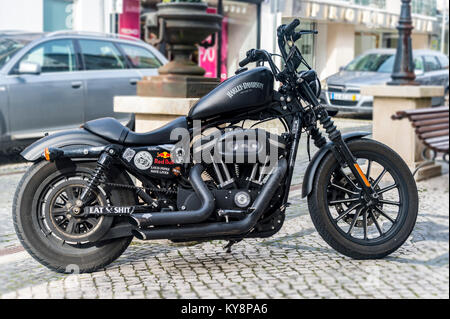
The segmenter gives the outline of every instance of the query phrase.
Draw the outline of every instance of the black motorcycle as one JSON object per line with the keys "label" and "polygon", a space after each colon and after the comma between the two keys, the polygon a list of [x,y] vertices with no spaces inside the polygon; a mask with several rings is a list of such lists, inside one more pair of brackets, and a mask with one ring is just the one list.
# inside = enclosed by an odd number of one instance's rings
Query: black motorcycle
{"label": "black motorcycle", "polygon": [[[409,236],[414,226],[418,210],[418,195],[414,179],[406,164],[392,149],[378,142],[365,138],[370,133],[360,132],[341,134],[318,99],[321,89],[316,72],[309,67],[295,43],[302,35],[318,33],[310,30],[294,31],[301,22],[294,20],[291,24],[278,27],[278,42],[284,67],[280,72],[267,50],[249,50],[236,74],[198,101],[186,117],[181,117],[154,131],[137,134],[110,117],[84,123],[82,128],[46,136],[23,151],[22,156],[33,164],[21,180],[14,197],[13,216],[16,232],[26,250],[42,264],[58,272],[65,272],[76,267],[81,272],[91,272],[108,265],[123,253],[134,237],[142,240],[169,239],[176,242],[214,240],[228,240],[227,248],[246,238],[264,238],[276,234],[283,225],[300,137],[303,132],[310,138],[319,149],[311,160],[304,176],[301,196],[307,197],[312,222],[324,240],[342,254],[358,259],[382,258],[399,248]],[[258,128],[244,128],[245,121],[257,124],[271,120],[280,121],[285,133],[275,135]],[[259,63],[257,67],[249,70],[244,66],[253,62]],[[274,79],[281,83],[279,90],[274,90]],[[320,122],[329,139],[318,128]],[[306,71],[298,71],[301,65],[306,66]]]}

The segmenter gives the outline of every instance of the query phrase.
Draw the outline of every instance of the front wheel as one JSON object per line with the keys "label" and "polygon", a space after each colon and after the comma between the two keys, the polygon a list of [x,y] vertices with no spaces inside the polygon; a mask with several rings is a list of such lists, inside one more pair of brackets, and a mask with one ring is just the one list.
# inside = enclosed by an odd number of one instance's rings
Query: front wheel
{"label": "front wheel", "polygon": [[348,146],[379,197],[376,201],[367,201],[360,186],[348,167],[341,168],[331,152],[323,159],[317,171],[312,191],[308,198],[308,202],[311,218],[318,232],[327,243],[342,254],[357,259],[373,259],[385,257],[399,248],[407,239],[414,227],[418,211],[418,194],[415,182],[408,167],[398,154],[385,145],[375,141],[366,139],[360,139],[349,142]]}

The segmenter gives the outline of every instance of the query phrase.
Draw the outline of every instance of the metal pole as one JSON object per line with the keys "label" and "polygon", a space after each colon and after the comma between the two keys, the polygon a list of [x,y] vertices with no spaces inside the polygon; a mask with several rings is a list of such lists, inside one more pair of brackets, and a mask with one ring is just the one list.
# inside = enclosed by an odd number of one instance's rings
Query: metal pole
{"label": "metal pole", "polygon": [[402,2],[401,11],[399,21],[397,28],[399,33],[399,40],[392,74],[391,75],[392,81],[388,82],[388,85],[419,85],[415,81],[416,76],[414,70],[413,56],[411,34],[413,29],[411,13],[411,0],[401,0]]}
{"label": "metal pole", "polygon": [[[218,32],[217,37],[218,44],[217,42],[217,60],[216,69],[217,77],[220,81],[221,80],[222,60],[222,35],[223,22],[220,22],[221,28]],[[218,0],[217,7],[217,13],[222,16],[223,16],[223,4],[222,0]]]}
{"label": "metal pole", "polygon": [[261,3],[258,3],[257,6],[257,38],[256,47],[257,49],[261,49]]}
{"label": "metal pole", "polygon": [[447,1],[444,1],[444,6],[442,14],[441,39],[441,48],[440,52],[444,54],[445,48],[446,30],[447,11]]}

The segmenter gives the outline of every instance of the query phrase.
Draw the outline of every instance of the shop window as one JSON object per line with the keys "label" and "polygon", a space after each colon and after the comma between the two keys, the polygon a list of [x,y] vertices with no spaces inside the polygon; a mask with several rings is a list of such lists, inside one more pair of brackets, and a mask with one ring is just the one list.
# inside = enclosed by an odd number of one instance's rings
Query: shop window
{"label": "shop window", "polygon": [[124,52],[131,62],[134,68],[144,69],[147,68],[151,69],[155,68],[159,68],[162,64],[150,51],[144,48],[136,46],[124,44],[120,44],[120,45]]}
{"label": "shop window", "polygon": [[352,0],[353,3],[357,5],[366,6],[366,7],[368,6],[383,9],[386,7],[386,0]]}
{"label": "shop window", "polygon": [[34,48],[22,58],[15,68],[16,72],[20,63],[25,61],[40,64],[42,73],[59,72],[68,72],[76,70],[76,62],[72,40],[56,40],[52,41],[46,42]]}
{"label": "shop window", "polygon": [[44,24],[43,27],[44,32],[48,32],[60,30],[72,29],[73,25],[73,0],[44,0],[43,5]]}
{"label": "shop window", "polygon": [[355,35],[355,56],[359,56],[367,51],[372,49],[379,48],[380,44],[380,35],[376,33],[356,32]]}
{"label": "shop window", "polygon": [[257,26],[256,22],[257,10],[257,6],[253,4],[236,1],[223,1],[224,13],[225,17],[227,17],[227,37],[228,41],[227,46],[227,64],[228,74],[234,74],[235,70],[239,68],[238,63],[245,56],[247,51],[257,47]]}
{"label": "shop window", "polygon": [[85,65],[85,70],[101,70],[124,69],[125,65],[124,57],[120,53],[113,43],[107,41],[87,40],[81,40],[79,41]]}
{"label": "shop window", "polygon": [[436,14],[436,0],[412,0],[411,6],[412,8],[412,13],[420,14],[424,15],[433,16]]}

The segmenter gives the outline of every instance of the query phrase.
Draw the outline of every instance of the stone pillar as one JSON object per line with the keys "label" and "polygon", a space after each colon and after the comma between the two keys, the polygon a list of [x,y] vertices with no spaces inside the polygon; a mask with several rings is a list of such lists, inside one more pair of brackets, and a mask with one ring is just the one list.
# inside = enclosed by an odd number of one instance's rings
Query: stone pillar
{"label": "stone pillar", "polygon": [[114,111],[116,112],[135,113],[136,125],[135,131],[141,133],[148,132],[158,128],[164,125],[178,117],[187,115],[191,107],[197,102],[198,98],[176,98],[154,97],[126,96],[116,96],[114,99]]}
{"label": "stone pillar", "polygon": [[[406,119],[400,120],[392,120],[391,116],[400,111],[431,107],[431,98],[444,95],[443,87],[437,86],[367,86],[361,88],[361,94],[364,95],[374,96],[373,109],[373,138],[387,145],[396,151],[404,160],[412,171],[423,161],[421,154],[424,147],[423,143],[418,139],[410,121]],[[441,174],[441,166],[434,164],[423,168],[416,174],[416,180],[420,180]]]}

